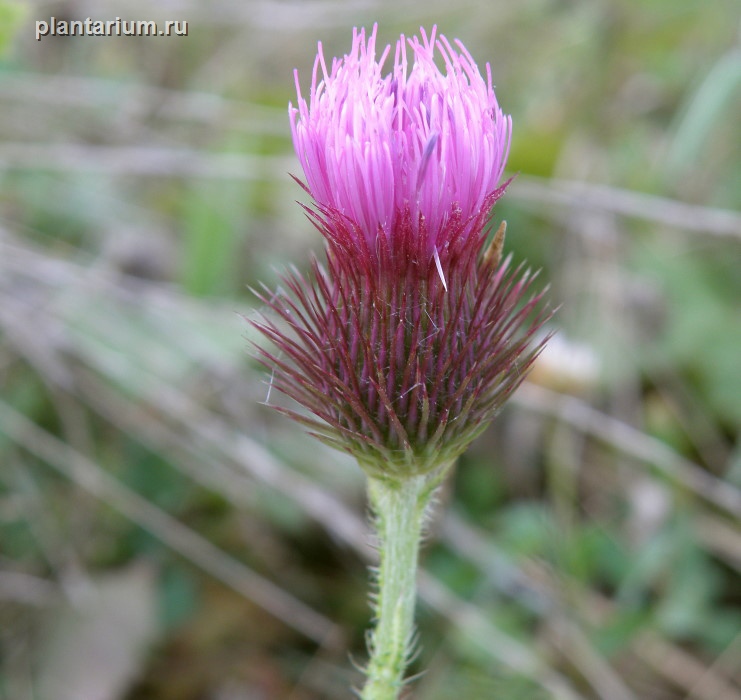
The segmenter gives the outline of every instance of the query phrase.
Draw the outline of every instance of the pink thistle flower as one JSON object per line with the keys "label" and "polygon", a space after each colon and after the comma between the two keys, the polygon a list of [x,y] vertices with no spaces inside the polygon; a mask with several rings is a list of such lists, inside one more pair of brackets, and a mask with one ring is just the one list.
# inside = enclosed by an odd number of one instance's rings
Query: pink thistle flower
{"label": "pink thistle flower", "polygon": [[[499,186],[509,147],[512,120],[498,108],[488,63],[485,82],[472,58],[459,41],[457,52],[441,34],[398,40],[392,72],[381,74],[390,46],[376,59],[376,26],[367,39],[364,30],[354,30],[352,51],[327,69],[320,45],[308,104],[302,97],[297,75],[298,107],[289,106],[294,144],[316,207],[307,211],[328,244],[326,268],[314,260],[310,277],[294,272],[284,277],[285,289],[257,294],[275,314],[254,324],[279,350],[257,349],[264,364],[274,371],[273,385],[313,413],[311,417],[286,408],[279,409],[305,425],[320,439],[355,456],[368,474],[388,478],[424,474],[456,459],[520,383],[545,342],[535,337],[550,313],[541,308],[542,293],[528,296],[534,277],[521,266],[512,271],[509,260],[500,266],[503,225],[484,255],[489,211],[507,185]],[[442,58],[444,72],[434,62],[436,50]]]}
{"label": "pink thistle flower", "polygon": [[[446,245],[450,218],[457,217],[468,224],[463,234],[469,234],[471,222],[495,190],[502,175],[509,150],[512,120],[499,109],[492,84],[490,64],[486,63],[486,83],[468,51],[457,41],[458,53],[443,35],[436,39],[436,29],[408,40],[402,35],[396,44],[393,68],[386,76],[381,74],[391,46],[376,60],[376,25],[366,41],[365,29],[354,30],[352,49],[343,59],[334,59],[328,72],[320,43],[313,70],[309,104],[302,96],[297,70],[295,76],[299,107],[289,106],[294,145],[305,174],[308,188],[319,206],[336,211],[354,223],[356,236],[362,234],[370,251],[375,251],[378,236],[384,236],[390,246],[401,219],[408,215],[416,236],[423,220],[427,253],[434,255]],[[434,61],[436,49],[445,65],[444,74]],[[409,52],[414,59],[410,71]]]}

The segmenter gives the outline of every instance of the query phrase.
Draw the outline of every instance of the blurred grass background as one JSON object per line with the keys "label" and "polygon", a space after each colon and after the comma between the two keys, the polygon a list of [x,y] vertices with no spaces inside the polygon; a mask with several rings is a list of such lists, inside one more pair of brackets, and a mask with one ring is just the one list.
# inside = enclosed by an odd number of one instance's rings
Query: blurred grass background
{"label": "blurred grass background", "polygon": [[[307,86],[318,39],[329,57],[348,50],[352,26],[378,23],[383,43],[436,22],[447,36],[461,38],[480,64],[491,61],[499,100],[516,125],[508,172],[519,174],[494,215],[509,222],[507,248],[539,268],[551,283],[559,333],[509,407],[463,459],[442,500],[424,552],[418,619],[422,643],[411,697],[420,699],[735,700],[741,699],[741,86],[740,7],[737,0],[557,0],[425,2],[368,0],[163,2],[87,0],[25,4],[0,0],[0,533],[0,697],[9,700],[304,700],[348,698],[365,655],[363,632],[369,622],[366,564],[373,558],[366,530],[363,479],[350,459],[324,449],[264,406],[268,380],[248,355],[250,284],[276,284],[278,269],[291,263],[303,267],[322,241],[300,211],[286,106],[293,95],[293,67]],[[35,21],[50,18],[188,20],[187,38],[53,38],[34,41]]]}

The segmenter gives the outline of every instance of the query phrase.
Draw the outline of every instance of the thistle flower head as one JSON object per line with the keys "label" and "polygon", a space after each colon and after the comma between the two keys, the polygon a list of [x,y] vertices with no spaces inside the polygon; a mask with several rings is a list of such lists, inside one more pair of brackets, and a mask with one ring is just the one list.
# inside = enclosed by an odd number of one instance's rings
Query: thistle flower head
{"label": "thistle flower head", "polygon": [[[278,349],[257,348],[264,363],[274,371],[274,386],[307,408],[312,415],[280,408],[330,444],[353,454],[371,475],[397,478],[430,472],[458,457],[518,385],[543,344],[535,336],[549,314],[540,307],[541,294],[530,294],[533,277],[521,266],[513,270],[508,260],[500,266],[503,225],[484,255],[489,211],[505,188],[499,184],[509,147],[511,121],[498,108],[487,63],[485,82],[468,51],[457,41],[458,50],[435,32],[397,41],[393,69],[385,76],[382,71],[390,46],[376,59],[376,27],[367,39],[364,30],[354,32],[351,52],[328,68],[319,45],[308,103],[302,98],[297,76],[298,107],[289,107],[294,142],[315,207],[306,209],[328,244],[326,267],[315,261],[308,277],[295,271],[283,277],[285,287],[272,294],[266,287],[260,297],[273,313],[254,324]],[[438,52],[444,71],[434,63]]]}

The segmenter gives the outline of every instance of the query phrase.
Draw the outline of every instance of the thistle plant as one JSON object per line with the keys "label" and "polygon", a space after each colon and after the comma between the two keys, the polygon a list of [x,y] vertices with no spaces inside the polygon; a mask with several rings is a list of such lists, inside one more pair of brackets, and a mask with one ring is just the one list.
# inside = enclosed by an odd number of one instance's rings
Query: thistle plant
{"label": "thistle plant", "polygon": [[326,242],[326,262],[313,260],[307,275],[294,270],[283,277],[279,290],[257,293],[268,311],[254,324],[271,343],[257,351],[273,375],[273,386],[304,408],[277,407],[327,444],[354,455],[366,475],[380,558],[376,579],[374,627],[370,635],[363,700],[392,700],[399,697],[414,641],[415,578],[420,540],[433,495],[461,453],[486,426],[523,379],[545,341],[539,330],[549,315],[527,269],[502,259],[504,223],[489,240],[489,212],[507,188],[501,181],[510,143],[512,120],[499,109],[488,63],[485,80],[465,47],[433,32],[397,41],[390,73],[382,73],[392,47],[388,46],[376,57],[376,29],[354,31],[351,52],[327,65],[319,43],[308,100],[303,97],[296,71],[297,105],[288,105],[293,141],[314,206],[305,209]]}

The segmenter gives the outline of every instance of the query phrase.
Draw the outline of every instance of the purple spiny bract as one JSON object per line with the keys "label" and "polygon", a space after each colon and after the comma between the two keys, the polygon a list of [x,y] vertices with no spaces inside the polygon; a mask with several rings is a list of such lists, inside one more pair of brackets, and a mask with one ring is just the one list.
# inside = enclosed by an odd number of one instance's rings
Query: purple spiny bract
{"label": "purple spiny bract", "polygon": [[[539,309],[541,295],[528,296],[532,278],[522,267],[512,270],[508,261],[499,266],[499,253],[483,255],[489,211],[506,186],[498,187],[509,147],[510,123],[496,104],[488,63],[486,83],[461,43],[459,55],[442,36],[408,40],[415,62],[408,72],[405,37],[397,42],[393,72],[385,77],[380,73],[389,48],[375,61],[375,27],[366,44],[365,31],[355,32],[351,53],[327,69],[320,49],[315,66],[309,105],[299,95],[299,109],[290,108],[294,141],[316,208],[307,210],[327,242],[327,266],[314,262],[309,276],[294,272],[284,277],[285,289],[259,296],[274,314],[254,324],[278,349],[257,348],[264,363],[275,371],[274,386],[308,409],[314,416],[280,408],[329,444],[353,454],[370,475],[392,477],[425,473],[458,457],[519,384],[544,342],[534,338],[549,313]],[[442,74],[433,61],[435,48],[441,55],[447,72]]]}

